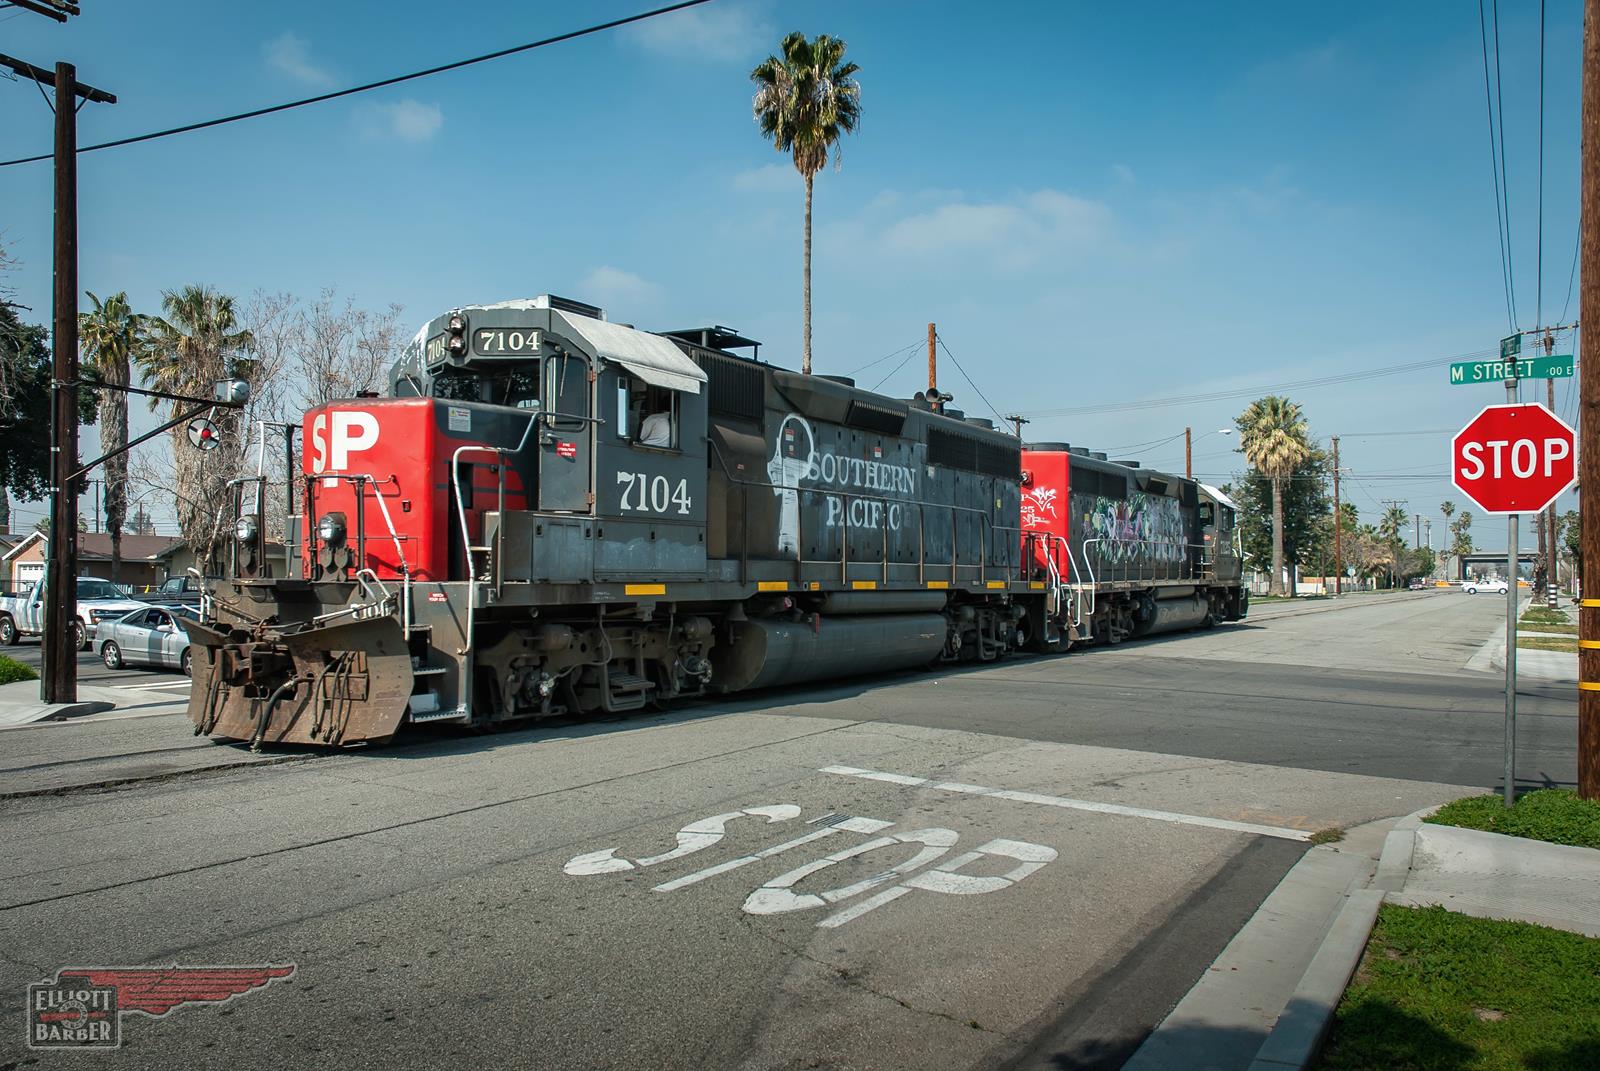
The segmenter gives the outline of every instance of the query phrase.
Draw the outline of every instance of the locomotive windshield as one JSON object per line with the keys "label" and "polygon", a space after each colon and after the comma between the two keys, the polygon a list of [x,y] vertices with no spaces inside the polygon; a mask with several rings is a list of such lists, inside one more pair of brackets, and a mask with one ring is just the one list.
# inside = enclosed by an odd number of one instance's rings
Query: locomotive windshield
{"label": "locomotive windshield", "polygon": [[540,384],[537,363],[530,363],[520,367],[490,372],[460,369],[443,370],[433,378],[432,397],[457,401],[473,401],[525,409],[537,409],[541,407]]}

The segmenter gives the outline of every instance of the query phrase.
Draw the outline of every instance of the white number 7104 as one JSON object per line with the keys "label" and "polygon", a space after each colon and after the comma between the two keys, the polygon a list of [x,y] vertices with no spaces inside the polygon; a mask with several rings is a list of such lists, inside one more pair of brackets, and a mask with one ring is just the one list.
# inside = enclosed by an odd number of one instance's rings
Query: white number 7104
{"label": "white number 7104", "polygon": [[616,475],[618,485],[624,485],[620,503],[620,510],[663,514],[668,512],[670,506],[677,506],[676,513],[680,515],[689,515],[692,503],[685,478],[679,480],[674,488],[665,476],[650,477],[643,473],[631,473],[619,471]]}

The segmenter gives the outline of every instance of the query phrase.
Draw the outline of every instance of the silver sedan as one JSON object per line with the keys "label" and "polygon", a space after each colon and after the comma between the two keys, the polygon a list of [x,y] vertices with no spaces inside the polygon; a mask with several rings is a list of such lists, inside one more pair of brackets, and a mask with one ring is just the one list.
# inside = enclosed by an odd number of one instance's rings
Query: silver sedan
{"label": "silver sedan", "polygon": [[179,669],[188,676],[191,668],[190,640],[181,619],[199,620],[195,609],[183,606],[153,606],[133,611],[119,618],[100,622],[97,629],[96,642],[105,665],[111,669],[119,669],[132,664],[142,664]]}

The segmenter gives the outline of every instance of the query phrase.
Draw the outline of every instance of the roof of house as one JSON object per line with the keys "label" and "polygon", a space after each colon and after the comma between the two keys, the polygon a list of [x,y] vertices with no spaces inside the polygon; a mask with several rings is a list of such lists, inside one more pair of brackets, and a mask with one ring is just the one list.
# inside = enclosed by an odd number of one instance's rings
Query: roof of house
{"label": "roof of house", "polygon": [[[151,562],[159,560],[165,552],[182,543],[181,538],[172,536],[155,536],[123,535],[121,539],[122,560],[128,562],[146,561]],[[79,560],[111,561],[111,539],[108,533],[79,533]],[[36,531],[25,536],[4,554],[5,559],[14,558],[36,542],[48,542],[47,533]]]}

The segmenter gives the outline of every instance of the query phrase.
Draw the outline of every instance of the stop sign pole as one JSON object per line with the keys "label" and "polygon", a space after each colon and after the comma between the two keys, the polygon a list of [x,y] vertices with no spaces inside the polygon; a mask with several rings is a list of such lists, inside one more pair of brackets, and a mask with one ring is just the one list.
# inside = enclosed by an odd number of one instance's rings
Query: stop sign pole
{"label": "stop sign pole", "polygon": [[[1576,442],[1572,430],[1546,408],[1536,404],[1516,405],[1518,362],[1504,361],[1508,404],[1487,406],[1452,439],[1452,482],[1467,498],[1487,512],[1507,515],[1505,691],[1505,800],[1508,807],[1514,802],[1515,780],[1514,774],[1516,703],[1519,512],[1536,513],[1554,503],[1576,480]],[[1501,351],[1514,353],[1521,336],[1514,336],[1503,341]]]}

